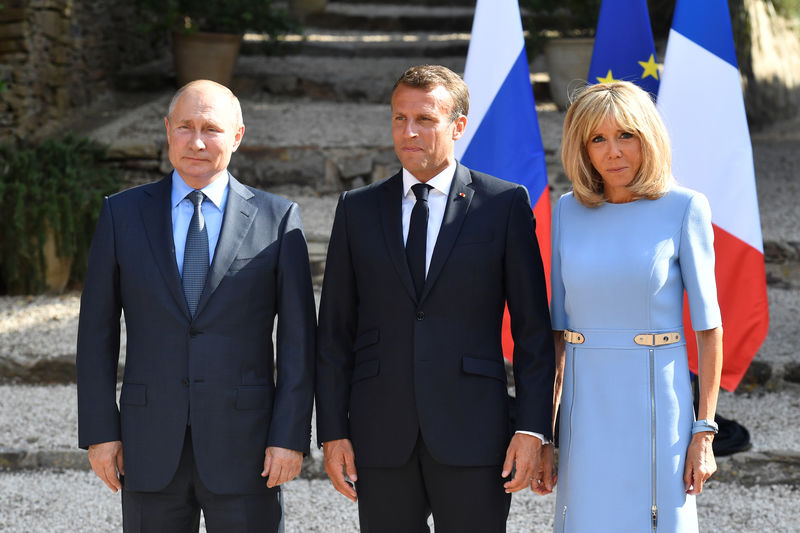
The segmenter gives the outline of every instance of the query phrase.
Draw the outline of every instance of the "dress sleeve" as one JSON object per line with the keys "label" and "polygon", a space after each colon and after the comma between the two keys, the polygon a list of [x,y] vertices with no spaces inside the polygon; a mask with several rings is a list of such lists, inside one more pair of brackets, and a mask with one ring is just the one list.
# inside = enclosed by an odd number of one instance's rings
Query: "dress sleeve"
{"label": "dress sleeve", "polygon": [[567,328],[567,321],[565,309],[565,290],[561,268],[561,213],[565,198],[563,195],[556,204],[553,214],[551,229],[551,303],[550,307],[552,327],[555,330],[563,330]]}
{"label": "dress sleeve", "polygon": [[714,238],[709,204],[705,196],[697,192],[691,199],[683,219],[679,259],[682,278],[689,302],[692,326],[695,331],[707,330],[720,326],[722,322],[718,303],[715,276],[715,260],[713,244]]}

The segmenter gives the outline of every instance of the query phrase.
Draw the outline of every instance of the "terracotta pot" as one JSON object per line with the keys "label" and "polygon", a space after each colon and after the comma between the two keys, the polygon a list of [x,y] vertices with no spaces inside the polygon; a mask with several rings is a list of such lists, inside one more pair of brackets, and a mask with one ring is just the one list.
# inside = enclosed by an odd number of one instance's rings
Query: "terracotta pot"
{"label": "terracotta pot", "polygon": [[191,81],[198,79],[209,79],[229,87],[231,83],[234,69],[239,53],[242,36],[237,34],[209,33],[200,32],[191,34],[173,32],[173,53],[177,83],[180,87]]}
{"label": "terracotta pot", "polygon": [[325,10],[327,0],[289,0],[289,10],[292,15],[302,17],[311,14],[320,13]]}
{"label": "terracotta pot", "polygon": [[544,53],[547,61],[550,80],[550,91],[552,99],[562,111],[570,105],[569,96],[577,88],[585,85],[590,66],[594,42],[594,38],[551,38],[545,44]]}

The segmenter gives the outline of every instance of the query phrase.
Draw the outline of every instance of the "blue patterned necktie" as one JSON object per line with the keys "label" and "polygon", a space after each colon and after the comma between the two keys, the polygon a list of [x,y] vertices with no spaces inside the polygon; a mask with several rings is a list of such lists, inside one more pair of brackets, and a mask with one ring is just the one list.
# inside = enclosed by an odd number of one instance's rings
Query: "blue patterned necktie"
{"label": "blue patterned necktie", "polygon": [[194,206],[194,210],[187,234],[183,264],[182,284],[186,300],[193,318],[206,280],[209,263],[209,247],[207,231],[201,208],[205,196],[200,190],[194,190],[186,196]]}
{"label": "blue patterned necktie", "polygon": [[416,291],[418,300],[421,298],[425,282],[427,229],[429,213],[428,197],[431,186],[426,184],[418,183],[411,187],[416,197],[416,202],[411,213],[408,235],[406,241],[406,250],[407,260]]}

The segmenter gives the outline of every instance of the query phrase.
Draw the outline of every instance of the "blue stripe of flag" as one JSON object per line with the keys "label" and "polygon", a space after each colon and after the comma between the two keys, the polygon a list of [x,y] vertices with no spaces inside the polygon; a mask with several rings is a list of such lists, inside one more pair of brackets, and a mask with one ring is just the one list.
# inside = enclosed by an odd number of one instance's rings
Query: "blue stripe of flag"
{"label": "blue stripe of flag", "polygon": [[468,167],[511,181],[524,185],[528,190],[532,202],[536,202],[543,192],[547,184],[545,156],[531,87],[526,53],[524,47],[496,95],[461,159],[462,163]]}
{"label": "blue stripe of flag", "polygon": [[677,2],[671,28],[686,37],[730,64],[735,68],[738,68],[728,5],[725,0],[698,0],[691,2]]}

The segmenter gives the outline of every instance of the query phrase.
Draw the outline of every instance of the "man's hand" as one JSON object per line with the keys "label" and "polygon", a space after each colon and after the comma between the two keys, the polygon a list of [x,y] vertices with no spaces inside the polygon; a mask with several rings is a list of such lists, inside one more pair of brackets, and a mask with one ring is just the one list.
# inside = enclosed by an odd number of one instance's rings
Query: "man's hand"
{"label": "man's hand", "polygon": [[124,474],[124,467],[121,441],[111,441],[102,443],[90,445],[88,449],[88,458],[92,468],[96,475],[116,494],[122,487],[119,476]]}
{"label": "man's hand", "polygon": [[543,453],[544,447],[540,439],[534,436],[521,433],[516,433],[512,439],[509,445],[503,466],[502,477],[507,479],[516,465],[516,471],[513,479],[503,484],[507,493],[516,492],[530,485],[537,494],[546,494],[551,493],[554,485],[553,466],[553,452]]}
{"label": "man's hand", "polygon": [[302,464],[303,456],[302,452],[285,448],[275,447],[268,447],[265,452],[264,468],[260,476],[267,478],[267,487],[276,487],[295,478],[300,472]]}
{"label": "man's hand", "polygon": [[[357,473],[354,458],[354,453],[351,441],[348,439],[339,439],[323,443],[324,459],[325,469],[334,487],[339,492],[354,502],[357,502],[357,494],[353,485],[357,480]],[[347,477],[351,482],[347,481]]]}

